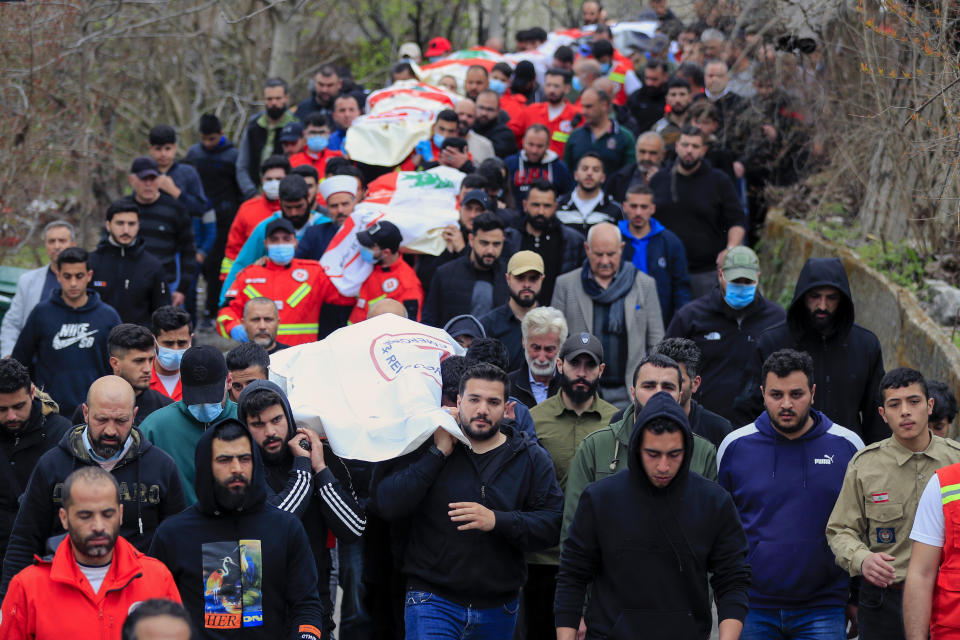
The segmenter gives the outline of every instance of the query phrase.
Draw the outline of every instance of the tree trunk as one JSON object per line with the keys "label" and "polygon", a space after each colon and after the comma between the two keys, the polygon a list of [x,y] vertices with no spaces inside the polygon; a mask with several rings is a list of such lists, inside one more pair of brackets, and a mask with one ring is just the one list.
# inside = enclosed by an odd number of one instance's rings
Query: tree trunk
{"label": "tree trunk", "polygon": [[271,52],[268,75],[272,77],[279,77],[291,82],[295,75],[295,69],[294,64],[297,58],[297,53],[299,45],[299,36],[301,24],[299,13],[288,7],[282,7],[278,5],[269,10],[273,28]]}

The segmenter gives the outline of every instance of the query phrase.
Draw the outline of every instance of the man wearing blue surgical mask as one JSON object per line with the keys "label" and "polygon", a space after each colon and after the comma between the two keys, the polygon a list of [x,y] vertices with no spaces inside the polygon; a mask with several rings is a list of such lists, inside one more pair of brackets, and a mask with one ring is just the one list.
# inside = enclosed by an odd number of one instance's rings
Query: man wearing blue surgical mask
{"label": "man wearing blue surgical mask", "polygon": [[182,358],[180,369],[184,395],[181,400],[156,411],[141,423],[140,430],[146,438],[173,458],[180,473],[186,501],[189,506],[198,500],[194,489],[195,469],[194,457],[197,444],[205,430],[212,424],[228,418],[237,419],[237,404],[228,398],[227,392],[232,382],[224,357],[214,346],[201,345],[187,349]]}
{"label": "man wearing blue surgical mask", "polygon": [[[332,130],[328,117],[317,110],[304,118],[303,133],[305,141],[305,146],[302,151],[289,157],[291,167],[308,164],[316,169],[320,180],[326,176],[326,165],[329,159],[343,155],[341,151],[332,150],[328,148],[330,135]],[[319,205],[325,205],[325,201],[320,200]]]}
{"label": "man wearing blue surgical mask", "polygon": [[744,246],[737,246],[727,251],[718,273],[718,285],[708,294],[695,299],[677,311],[666,331],[666,337],[679,337],[692,339],[703,354],[701,373],[703,381],[699,391],[699,402],[703,407],[728,419],[736,427],[743,423],[735,422],[732,400],[741,392],[743,373],[754,353],[759,333],[785,319],[785,312],[779,305],[764,298],[758,290],[759,272],[759,260],[752,250]]}
{"label": "man wearing blue surgical mask", "polygon": [[181,358],[187,349],[192,346],[191,317],[184,308],[167,305],[157,309],[151,316],[151,330],[156,339],[157,356],[155,360],[150,382],[150,388],[176,401],[182,398],[180,371]]}

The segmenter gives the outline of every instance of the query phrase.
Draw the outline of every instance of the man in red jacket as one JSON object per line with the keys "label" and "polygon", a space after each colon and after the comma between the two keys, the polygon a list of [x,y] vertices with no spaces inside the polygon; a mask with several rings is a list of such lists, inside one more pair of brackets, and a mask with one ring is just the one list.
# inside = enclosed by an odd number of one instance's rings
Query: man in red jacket
{"label": "man in red jacket", "polygon": [[[546,72],[543,88],[546,99],[545,102],[531,104],[525,111],[524,131],[534,124],[541,124],[547,127],[550,133],[550,149],[562,158],[567,139],[575,127],[574,120],[581,110],[565,99],[570,90],[571,76],[570,72],[559,69],[551,69]],[[518,144],[522,144],[522,140],[518,139]]]}
{"label": "man in red jacket", "polygon": [[0,638],[7,640],[58,638],[120,640],[123,621],[134,604],[153,598],[164,598],[180,603],[180,597],[171,574],[162,563],[139,552],[118,534],[122,515],[119,486],[114,476],[97,466],[83,466],[69,475],[63,485],[63,505],[58,514],[67,533],[52,559],[40,559],[13,578],[3,602]]}

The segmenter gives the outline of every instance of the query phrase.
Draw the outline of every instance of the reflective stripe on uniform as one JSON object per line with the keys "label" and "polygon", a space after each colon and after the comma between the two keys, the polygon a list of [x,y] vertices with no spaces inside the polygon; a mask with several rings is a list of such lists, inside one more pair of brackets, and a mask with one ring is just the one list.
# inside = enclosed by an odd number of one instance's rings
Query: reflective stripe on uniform
{"label": "reflective stripe on uniform", "polygon": [[249,298],[247,299],[252,299],[262,297],[260,293],[251,285],[248,284],[243,290],[243,293]]}
{"label": "reflective stripe on uniform", "polygon": [[225,323],[228,321],[233,320],[233,317],[227,314],[218,315],[216,319],[216,323],[220,334],[224,337],[229,338],[229,335],[226,331]]}
{"label": "reflective stripe on uniform", "polygon": [[956,500],[960,499],[960,484],[954,484],[941,487],[941,496],[942,504],[945,505]]}
{"label": "reflective stripe on uniform", "polygon": [[612,81],[619,84],[624,84],[625,80],[625,74],[621,73],[611,72],[607,77]]}
{"label": "reflective stripe on uniform", "polygon": [[315,334],[319,331],[319,323],[303,323],[301,324],[280,324],[278,330],[278,335],[296,335],[312,333]]}
{"label": "reflective stripe on uniform", "polygon": [[289,308],[293,308],[309,294],[311,290],[311,286],[307,283],[303,283],[287,298],[286,303]]}
{"label": "reflective stripe on uniform", "polygon": [[552,137],[551,135],[552,140],[563,143],[565,143],[568,141],[570,134],[558,130],[553,132]]}
{"label": "reflective stripe on uniform", "polygon": [[221,262],[220,273],[224,275],[228,275],[234,264],[234,259],[224,257]]}

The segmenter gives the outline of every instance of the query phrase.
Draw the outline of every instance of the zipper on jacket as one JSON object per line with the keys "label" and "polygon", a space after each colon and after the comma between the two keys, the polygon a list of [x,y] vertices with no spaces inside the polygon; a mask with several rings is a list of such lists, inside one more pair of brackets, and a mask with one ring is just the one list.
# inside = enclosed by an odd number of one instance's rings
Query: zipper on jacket
{"label": "zipper on jacket", "polygon": [[129,288],[129,279],[125,279],[125,285],[124,287],[127,291]]}
{"label": "zipper on jacket", "polygon": [[485,504],[486,499],[485,494],[485,485],[481,485],[481,499]]}

